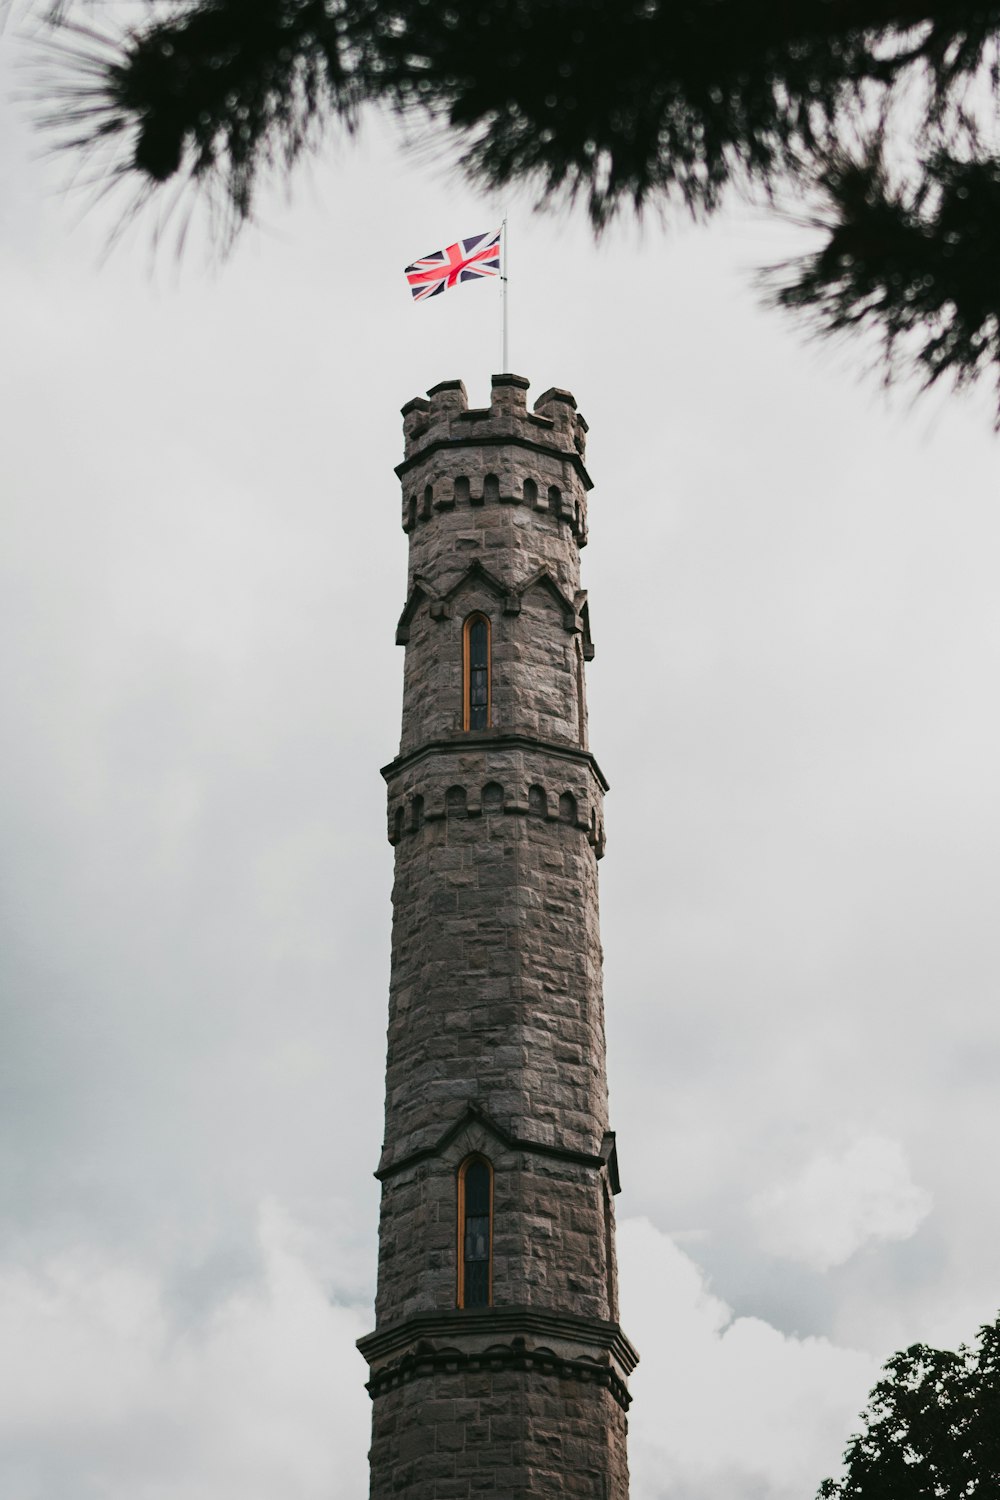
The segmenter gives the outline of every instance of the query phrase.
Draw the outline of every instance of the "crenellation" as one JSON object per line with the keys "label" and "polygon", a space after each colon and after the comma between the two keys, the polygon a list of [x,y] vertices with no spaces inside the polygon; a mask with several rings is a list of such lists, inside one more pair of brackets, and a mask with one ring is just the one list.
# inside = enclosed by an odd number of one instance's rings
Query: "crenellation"
{"label": "crenellation", "polygon": [[548,419],[556,433],[567,438],[572,442],[576,439],[579,426],[577,415],[577,404],[574,396],[569,391],[555,387],[551,387],[538,397],[533,406],[536,416]]}
{"label": "crenellation", "polygon": [[404,463],[423,447],[442,439],[456,443],[467,441],[472,429],[475,441],[482,442],[492,436],[513,433],[532,441],[561,443],[582,457],[588,428],[585,419],[577,412],[575,397],[568,391],[552,387],[537,398],[531,411],[527,410],[526,395],[530,382],[522,376],[504,374],[492,376],[490,407],[469,409],[465,385],[459,380],[443,381],[431,388],[425,397],[412,398],[402,409],[404,420]]}
{"label": "crenellation", "polygon": [[427,825],[438,821],[474,818],[501,811],[505,817],[531,818],[544,823],[558,822],[584,835],[598,858],[603,856],[603,821],[596,802],[580,787],[575,793],[555,782],[544,785],[539,782],[526,783],[523,776],[514,783],[490,782],[482,786],[453,783],[445,787],[441,781],[421,781],[426,793],[416,793],[404,787],[389,796],[387,823],[387,841],[394,846],[406,835],[417,833]]}
{"label": "crenellation", "polygon": [[403,418],[405,451],[409,452],[410,448],[417,443],[427,430],[429,424],[430,402],[422,397],[416,397],[408,401],[401,410]]}
{"label": "crenellation", "polygon": [[451,419],[468,410],[468,399],[465,385],[459,378],[440,382],[428,390],[427,395],[429,406],[429,419],[431,426],[443,423],[448,423]]}
{"label": "crenellation", "polygon": [[[481,509],[496,504],[511,508],[526,507],[541,514],[551,511],[553,491],[558,498],[554,512],[577,550],[587,544],[586,495],[592,484],[584,466],[586,424],[576,411],[574,397],[553,387],[538,400],[534,411],[527,411],[524,395],[528,382],[519,376],[493,376],[491,407],[470,410],[461,381],[444,381],[430,390],[428,399],[418,398],[404,406],[405,458],[397,471],[404,479],[408,499],[402,514],[403,529],[412,537],[419,524],[431,523],[450,500]],[[431,471],[447,483],[433,509],[415,508],[408,501],[421,492]],[[474,459],[484,466],[476,473],[468,473]],[[455,483],[460,477],[469,486],[460,492]]]}
{"label": "crenellation", "polygon": [[[567,467],[565,458],[553,464],[538,456],[508,455],[502,473],[491,467],[474,473],[447,474],[432,506],[427,502],[422,470],[436,467],[432,456],[410,475],[401,516],[401,529],[410,534],[417,525],[433,521],[439,511],[461,506],[476,508],[497,504],[549,514],[558,519],[572,537],[577,550],[586,545],[587,506],[580,480]],[[418,505],[417,494],[422,489],[426,502]]]}
{"label": "crenellation", "polygon": [[526,415],[526,393],[530,386],[530,381],[525,377],[512,374],[500,374],[492,376],[491,387],[491,409],[495,414],[521,416]]}

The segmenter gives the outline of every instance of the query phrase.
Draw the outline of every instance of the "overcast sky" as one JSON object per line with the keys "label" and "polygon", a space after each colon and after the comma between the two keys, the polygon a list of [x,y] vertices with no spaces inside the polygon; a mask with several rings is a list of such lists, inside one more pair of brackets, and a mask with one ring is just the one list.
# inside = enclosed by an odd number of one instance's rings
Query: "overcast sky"
{"label": "overcast sky", "polygon": [[[375,120],[354,147],[332,145],[219,264],[195,232],[185,257],[151,253],[148,223],[105,255],[118,210],[58,191],[67,169],[41,160],[6,71],[0,135],[3,788],[0,1494],[8,1500],[350,1500],[365,1493],[369,1404],[354,1339],[372,1326],[392,868],[379,769],[398,747],[402,652],[392,644],[407,571],[394,466],[402,456],[399,406],[437,381],[460,376],[482,404],[500,357],[499,297],[485,282],[412,306],[401,267],[451,239],[497,227],[503,209]],[[860,351],[818,347],[758,304],[752,272],[801,245],[801,232],[738,208],[708,229],[618,226],[596,247],[581,219],[511,201],[511,365],[540,391],[571,388],[590,424],[591,544],[582,558],[598,655],[588,670],[592,746],[611,783],[601,884],[612,1119],[619,1136],[623,1324],[642,1354],[630,1421],[634,1500],[809,1500],[838,1458],[881,1363],[903,1344],[968,1340],[997,1310],[1000,761],[997,447],[988,400],[885,398]]]}

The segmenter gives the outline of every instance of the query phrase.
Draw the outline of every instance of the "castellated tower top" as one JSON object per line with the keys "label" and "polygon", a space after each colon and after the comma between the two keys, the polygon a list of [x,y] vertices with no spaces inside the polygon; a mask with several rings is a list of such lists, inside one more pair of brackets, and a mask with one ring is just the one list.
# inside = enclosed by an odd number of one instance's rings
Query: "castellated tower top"
{"label": "castellated tower top", "polygon": [[[466,388],[461,380],[444,381],[431,388],[426,397],[416,397],[403,406],[405,457],[395,471],[403,483],[402,528],[411,535],[441,512],[459,506],[524,505],[541,517],[553,517],[559,524],[556,529],[579,550],[587,541],[586,494],[593,486],[584,464],[587,427],[570,392],[552,387],[541,395],[530,412],[526,404],[527,378],[512,374],[493,375],[490,407],[469,409]],[[421,567],[423,548],[411,549],[411,565]]]}
{"label": "castellated tower top", "polygon": [[592,487],[581,462],[585,454],[587,423],[577,411],[575,397],[569,392],[553,386],[536,399],[533,410],[528,413],[525,394],[530,383],[527,378],[513,374],[495,374],[491,381],[491,404],[489,408],[469,409],[466,388],[461,380],[443,381],[431,388],[425,397],[415,397],[403,407],[405,447],[405,463],[436,440],[447,438],[453,441],[467,436],[480,443],[487,435],[509,439],[515,436],[561,449],[574,449],[579,456],[585,488]]}

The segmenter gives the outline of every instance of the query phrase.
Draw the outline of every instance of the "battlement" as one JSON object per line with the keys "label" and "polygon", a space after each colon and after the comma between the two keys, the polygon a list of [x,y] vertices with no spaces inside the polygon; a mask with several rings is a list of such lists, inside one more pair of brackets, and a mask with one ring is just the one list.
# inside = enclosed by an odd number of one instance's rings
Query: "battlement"
{"label": "battlement", "polygon": [[405,472],[407,465],[438,443],[474,442],[486,439],[517,439],[574,457],[588,490],[591,486],[583,466],[586,448],[587,423],[577,411],[572,393],[553,386],[537,398],[530,412],[527,407],[526,394],[531,382],[516,374],[494,374],[491,379],[491,405],[487,408],[469,408],[466,388],[461,380],[446,380],[432,387],[425,397],[412,398],[402,409],[405,442],[404,461],[396,473]]}
{"label": "battlement", "polygon": [[[460,380],[444,381],[431,388],[426,398],[415,398],[403,407],[406,458],[395,470],[403,486],[401,523],[408,535],[445,512],[501,506],[523,506],[544,514],[538,523],[544,528],[551,517],[571,535],[578,550],[587,544],[587,493],[593,486],[583,462],[587,427],[570,392],[553,387],[541,394],[531,412],[526,405],[527,379],[516,374],[493,375],[490,408],[469,408],[465,386]],[[423,566],[415,551],[410,558],[414,566]]]}
{"label": "battlement", "polygon": [[606,845],[603,817],[597,801],[590,799],[579,787],[574,791],[564,786],[540,783],[506,785],[494,779],[484,784],[457,782],[444,787],[433,780],[425,789],[428,795],[406,788],[400,793],[390,793],[388,812],[388,841],[395,846],[406,834],[416,834],[427,824],[448,819],[473,819],[500,814],[529,817],[575,829],[586,837],[597,859],[603,858]]}

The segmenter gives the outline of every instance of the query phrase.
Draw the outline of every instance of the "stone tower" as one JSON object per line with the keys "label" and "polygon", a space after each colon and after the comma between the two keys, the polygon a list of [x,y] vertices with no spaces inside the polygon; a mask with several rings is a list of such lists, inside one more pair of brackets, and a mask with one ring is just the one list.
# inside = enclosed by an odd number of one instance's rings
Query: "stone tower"
{"label": "stone tower", "polygon": [[579,587],[579,552],[587,537],[586,425],[570,393],[552,388],[526,409],[526,379],[508,374],[493,377],[490,409],[469,409],[461,381],[447,381],[404,406],[403,525],[409,537],[408,592],[396,639],[406,647],[400,751],[386,768],[389,840],[396,848],[384,1147],[377,1173],[382,1185],[376,1328],[358,1344],[371,1369],[371,1500],[534,1500],[627,1500],[626,1381],[638,1358],[618,1324],[613,1195],[619,1190],[615,1144],[608,1122],[596,860],[604,851],[603,776],[588,747],[584,665],[592,656],[586,595]]}

